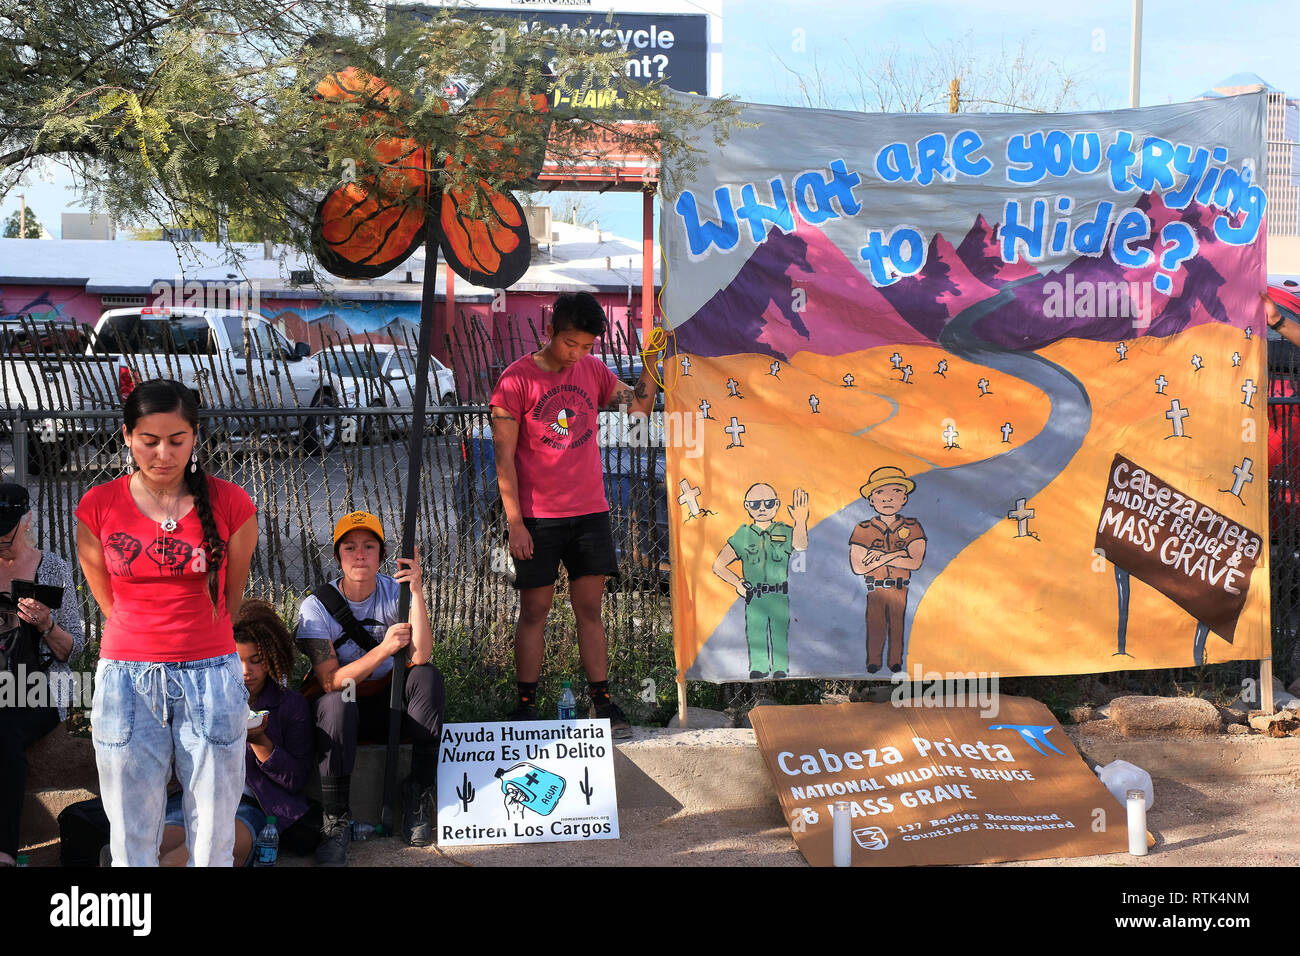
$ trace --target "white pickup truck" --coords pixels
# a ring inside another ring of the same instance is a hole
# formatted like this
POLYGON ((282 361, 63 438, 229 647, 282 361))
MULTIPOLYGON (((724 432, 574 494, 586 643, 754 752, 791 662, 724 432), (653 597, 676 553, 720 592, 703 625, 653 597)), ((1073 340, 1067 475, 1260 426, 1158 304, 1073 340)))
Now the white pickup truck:
MULTIPOLYGON (((218 309, 133 307, 106 311, 92 330, 77 329, 75 342, 70 332, 52 333, 49 323, 0 322, 0 345, 7 345, 0 356, 0 430, 12 424, 6 409, 52 412, 49 420, 29 423, 28 469, 42 471, 65 463, 71 438, 109 444, 117 428, 100 419, 59 418, 59 411, 117 410, 139 380, 171 377, 195 389, 203 408, 245 413, 208 421, 209 438, 248 430, 247 412, 258 409, 324 407, 337 405, 333 388, 322 376, 305 343, 291 344, 264 316, 218 309)), ((339 422, 333 415, 271 418, 256 427, 296 429, 308 450, 330 449, 338 442, 339 422)))
MULTIPOLYGON (((88 354, 115 357, 136 381, 169 377, 195 389, 203 408, 246 412, 254 409, 327 407, 338 403, 329 382, 323 382, 318 362, 307 360, 310 348, 304 343, 293 344, 268 321, 256 313, 214 309, 145 307, 109 310, 102 315, 92 334, 88 354)), ((338 419, 331 415, 279 419, 287 428, 297 428, 308 450, 331 449, 338 440, 338 419)), ((238 434, 249 426, 234 416, 209 422, 214 433, 238 434)))

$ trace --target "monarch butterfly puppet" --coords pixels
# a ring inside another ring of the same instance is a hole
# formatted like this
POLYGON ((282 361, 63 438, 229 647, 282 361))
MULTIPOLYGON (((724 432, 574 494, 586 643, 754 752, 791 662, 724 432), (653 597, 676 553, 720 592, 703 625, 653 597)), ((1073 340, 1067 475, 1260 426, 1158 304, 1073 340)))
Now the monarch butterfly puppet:
MULTIPOLYGON (((376 278, 394 270, 425 240, 428 214, 437 214, 442 253, 454 272, 477 286, 507 288, 526 272, 531 258, 528 229, 521 206, 514 197, 473 174, 468 156, 488 158, 494 179, 503 187, 524 182, 540 169, 542 149, 527 151, 523 145, 506 145, 510 130, 526 133, 518 140, 544 144, 550 122, 546 92, 501 88, 480 91, 457 112, 456 139, 463 149, 450 153, 442 163, 449 184, 441 188, 430 182, 431 147, 418 141, 400 117, 413 106, 407 96, 373 74, 351 66, 327 74, 316 84, 315 99, 361 105, 360 120, 387 132, 373 141, 370 167, 379 169, 334 186, 318 205, 311 236, 318 259, 329 272, 342 278, 376 278), (470 215, 476 192, 479 197, 479 215, 470 215)), ((438 113, 452 115, 447 102, 438 98, 429 105, 438 113)))

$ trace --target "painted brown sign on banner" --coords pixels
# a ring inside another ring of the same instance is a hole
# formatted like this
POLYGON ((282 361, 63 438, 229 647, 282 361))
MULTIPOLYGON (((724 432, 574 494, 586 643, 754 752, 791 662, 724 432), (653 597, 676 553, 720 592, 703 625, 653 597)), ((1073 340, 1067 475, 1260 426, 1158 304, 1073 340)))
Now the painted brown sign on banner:
POLYGON ((1263 544, 1260 536, 1214 508, 1183 493, 1126 457, 1116 454, 1112 463, 1096 536, 1096 545, 1108 560, 1170 598, 1210 630, 1232 643, 1238 619, 1246 601, 1250 580, 1263 544))
POLYGON ((995 717, 977 707, 901 707, 886 703, 756 707, 750 714, 758 744, 799 849, 811 866, 833 865, 833 811, 838 800, 847 802, 851 816, 853 866, 964 864, 1116 853, 1127 850, 1125 811, 1088 768, 1047 708, 1033 699, 1000 696, 995 717))

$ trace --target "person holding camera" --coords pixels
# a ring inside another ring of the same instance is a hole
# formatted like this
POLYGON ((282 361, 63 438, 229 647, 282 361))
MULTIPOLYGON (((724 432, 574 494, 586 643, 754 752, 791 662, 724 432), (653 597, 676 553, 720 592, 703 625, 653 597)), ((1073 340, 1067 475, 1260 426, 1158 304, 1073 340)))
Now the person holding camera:
POLYGON ((19 484, 0 483, 0 670, 10 673, 17 696, 11 701, 0 697, 0 866, 14 866, 18 847, 20 815, 28 770, 25 749, 55 728, 67 715, 67 707, 71 702, 71 675, 67 662, 79 656, 84 648, 84 633, 70 567, 60 556, 36 548, 33 542, 34 519, 27 490, 19 484), (36 593, 55 588, 61 596, 56 609, 41 601, 36 593), (44 687, 46 693, 27 698, 32 687, 44 687), (39 672, 45 678, 34 685, 31 676, 39 672))

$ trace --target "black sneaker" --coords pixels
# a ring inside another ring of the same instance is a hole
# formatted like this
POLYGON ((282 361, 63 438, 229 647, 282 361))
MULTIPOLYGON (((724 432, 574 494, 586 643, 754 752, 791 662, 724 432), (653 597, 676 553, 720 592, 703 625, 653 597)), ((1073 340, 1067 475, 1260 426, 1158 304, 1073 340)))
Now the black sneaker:
POLYGON ((435 788, 431 787, 421 791, 418 782, 412 777, 407 777, 400 786, 401 815, 402 822, 401 835, 403 840, 407 845, 415 847, 427 847, 433 843, 433 820, 435 801, 435 788))
POLYGON ((339 816, 325 815, 322 828, 322 839, 315 852, 315 857, 318 865, 324 867, 344 867, 347 863, 348 849, 351 838, 351 816, 349 812, 339 816))
POLYGON ((615 739, 628 739, 632 737, 632 730, 628 719, 618 706, 612 702, 602 705, 592 705, 589 712, 590 717, 598 719, 606 719, 610 720, 611 736, 615 739))
POLYGON ((540 719, 537 707, 535 705, 520 703, 517 707, 506 716, 504 720, 511 721, 534 721, 540 719))

